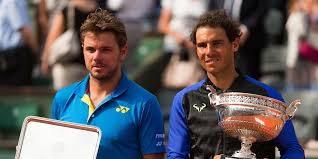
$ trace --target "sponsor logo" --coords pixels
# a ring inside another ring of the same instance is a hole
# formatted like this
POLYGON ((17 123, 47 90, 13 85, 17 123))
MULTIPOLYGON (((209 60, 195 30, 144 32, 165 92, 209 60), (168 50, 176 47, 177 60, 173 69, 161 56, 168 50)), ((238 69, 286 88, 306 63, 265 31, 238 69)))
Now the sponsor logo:
POLYGON ((199 112, 201 112, 206 106, 205 102, 204 104, 203 102, 201 106, 197 105, 199 104, 194 104, 193 107, 199 112))
POLYGON ((164 139, 165 135, 160 133, 161 134, 156 134, 155 137, 157 141, 156 146, 157 147, 163 146, 164 144, 164 139))
POLYGON ((165 135, 163 134, 156 134, 156 138, 164 138, 165 135))
POLYGON ((165 143, 162 141, 160 141, 156 143, 156 146, 159 147, 163 145, 165 143))
POLYGON ((123 106, 118 106, 120 107, 116 108, 116 112, 125 113, 127 113, 130 109, 130 108, 123 106))

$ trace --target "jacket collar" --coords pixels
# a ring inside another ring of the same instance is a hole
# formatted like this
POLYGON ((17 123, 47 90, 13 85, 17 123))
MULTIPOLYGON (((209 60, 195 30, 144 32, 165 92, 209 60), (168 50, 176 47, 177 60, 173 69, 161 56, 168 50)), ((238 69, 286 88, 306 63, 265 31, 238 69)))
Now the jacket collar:
MULTIPOLYGON (((238 76, 236 77, 231 85, 225 92, 230 92, 234 90, 236 90, 236 88, 240 87, 241 81, 243 81, 245 76, 240 70, 236 69, 236 70, 238 74, 238 76)), ((218 95, 219 93, 223 93, 224 91, 214 85, 211 80, 207 77, 206 76, 206 81, 205 81, 203 86, 206 87, 204 86, 209 85, 213 86, 213 88, 217 91, 218 95)))

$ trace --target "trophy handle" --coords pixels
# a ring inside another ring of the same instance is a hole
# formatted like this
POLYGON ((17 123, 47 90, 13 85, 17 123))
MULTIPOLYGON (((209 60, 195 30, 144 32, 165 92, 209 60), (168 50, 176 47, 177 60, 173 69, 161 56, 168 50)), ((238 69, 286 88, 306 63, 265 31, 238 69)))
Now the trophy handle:
POLYGON ((210 91, 208 94, 209 99, 210 103, 211 106, 214 107, 217 105, 218 105, 220 97, 219 99, 219 97, 216 92, 216 90, 212 87, 214 86, 208 85, 207 84, 206 89, 210 91))
POLYGON ((296 100, 295 100, 287 107, 286 112, 286 118, 289 119, 293 118, 293 115, 294 117, 296 111, 298 107, 301 103, 299 99, 298 99, 296 100))

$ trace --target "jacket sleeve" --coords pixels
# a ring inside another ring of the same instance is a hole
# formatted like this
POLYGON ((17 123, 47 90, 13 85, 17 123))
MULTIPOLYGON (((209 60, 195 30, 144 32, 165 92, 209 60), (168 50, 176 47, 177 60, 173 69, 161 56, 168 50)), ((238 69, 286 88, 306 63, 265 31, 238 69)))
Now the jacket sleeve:
MULTIPOLYGON (((291 120, 287 120, 283 128, 280 133, 273 141, 278 148, 280 152, 281 159, 303 159, 304 157, 304 151, 300 144, 299 144, 294 128, 293 124, 291 120)), ((284 100, 280 93, 273 89, 269 89, 269 93, 271 97, 279 100, 284 102, 284 100)))
MULTIPOLYGON (((273 141, 276 147, 278 147, 278 148, 280 152, 281 159, 303 159, 304 157, 304 151, 300 144, 299 145, 298 141, 294 128, 293 124, 291 120, 287 120, 283 128, 280 133, 273 141)), ((264 88, 266 88, 268 92, 270 97, 274 98, 283 102, 284 102, 284 100, 281 94, 277 91, 271 87, 267 86, 264 88)))
POLYGON ((298 142, 293 125, 291 120, 287 120, 281 132, 280 133, 274 140, 275 145, 277 146, 280 152, 281 158, 282 159, 303 159, 304 157, 304 151, 303 149, 298 142))
POLYGON ((174 97, 170 113, 170 124, 168 142, 168 154, 167 158, 170 159, 185 159, 189 158, 189 151, 190 143, 189 139, 190 139, 188 130, 186 122, 186 118, 182 105, 183 94, 179 93, 174 97))

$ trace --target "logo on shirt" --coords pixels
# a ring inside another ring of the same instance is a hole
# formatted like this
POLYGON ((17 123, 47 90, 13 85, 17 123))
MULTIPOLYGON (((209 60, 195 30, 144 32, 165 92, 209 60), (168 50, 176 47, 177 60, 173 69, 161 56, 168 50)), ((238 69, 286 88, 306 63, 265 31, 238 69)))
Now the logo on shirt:
POLYGON ((116 112, 127 113, 130 109, 130 108, 123 106, 118 106, 120 107, 116 108, 116 112))
POLYGON ((160 141, 157 141, 156 146, 157 147, 163 146, 164 144, 164 136, 166 135, 162 134, 156 134, 156 139, 160 141))
POLYGON ((164 142, 162 141, 160 141, 156 143, 156 147, 158 147, 163 146, 164 142))
POLYGON ((206 106, 205 102, 204 104, 203 102, 201 106, 197 105, 199 104, 194 104, 193 107, 199 112, 201 112, 206 106))

